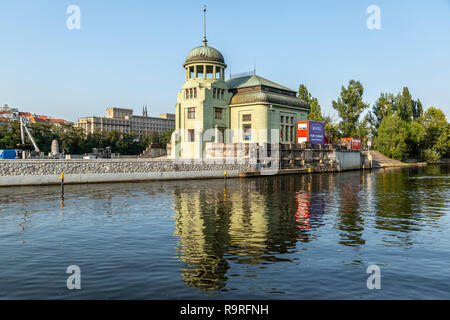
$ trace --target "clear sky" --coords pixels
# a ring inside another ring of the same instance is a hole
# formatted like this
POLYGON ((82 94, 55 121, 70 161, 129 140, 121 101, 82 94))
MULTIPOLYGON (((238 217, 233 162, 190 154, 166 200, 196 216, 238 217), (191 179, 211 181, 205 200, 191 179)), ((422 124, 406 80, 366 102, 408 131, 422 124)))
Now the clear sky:
POLYGON ((175 111, 176 95, 184 81, 184 70, 182 65, 189 50, 201 43, 203 34, 202 5, 206 3, 208 11, 207 22, 208 43, 222 52, 229 67, 226 74, 243 72, 252 70, 255 58, 257 74, 295 90, 302 83, 318 98, 323 111, 333 113, 331 102, 338 97, 342 85, 353 79, 360 80, 365 87, 364 100, 372 105, 381 92, 399 92, 403 86, 408 86, 413 97, 421 99, 425 107, 434 106, 442 108, 450 120, 450 0, 436 0, 426 1, 404 0, 279 1, 251 0, 132 1, 118 0, 0 0, 0 105, 6 104, 28 111, 74 121, 81 116, 104 116, 106 106, 129 107, 140 113, 144 104, 148 105, 149 115, 175 111), (69 30, 66 26, 68 5, 78 5, 81 10, 81 30, 69 30), (369 16, 365 11, 369 5, 377 5, 381 10, 381 30, 369 30, 365 24, 369 16))

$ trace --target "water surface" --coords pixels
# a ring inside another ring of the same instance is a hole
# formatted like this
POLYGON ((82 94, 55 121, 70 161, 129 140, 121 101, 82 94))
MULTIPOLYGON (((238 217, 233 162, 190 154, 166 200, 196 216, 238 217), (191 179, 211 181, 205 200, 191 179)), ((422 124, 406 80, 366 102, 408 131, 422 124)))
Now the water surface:
POLYGON ((69 185, 65 187, 65 200, 62 208, 58 186, 0 188, 0 298, 7 299, 302 299, 450 299, 450 183, 448 166, 419 167, 330 174, 261 177, 248 179, 210 180, 84 185, 69 185), (369 290, 366 286, 368 265, 378 265, 381 269, 381 290, 369 290), (81 270, 81 290, 68 290, 66 268, 77 264, 81 270))

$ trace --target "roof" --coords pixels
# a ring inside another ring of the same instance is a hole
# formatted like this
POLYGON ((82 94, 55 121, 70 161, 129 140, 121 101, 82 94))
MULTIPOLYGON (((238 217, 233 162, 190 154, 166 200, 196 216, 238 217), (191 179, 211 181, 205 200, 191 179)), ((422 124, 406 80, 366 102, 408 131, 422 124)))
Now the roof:
POLYGON ((236 105, 254 103, 267 103, 271 104, 287 106, 307 110, 307 104, 302 100, 296 97, 282 94, 273 93, 265 91, 253 91, 248 92, 239 92, 232 97, 230 106, 236 105))
POLYGON ((257 75, 249 75, 251 76, 247 76, 230 79, 231 80, 226 81, 228 88, 232 89, 237 88, 241 88, 255 86, 260 86, 258 85, 266 86, 274 88, 291 92, 297 92, 293 90, 266 79, 257 75))
POLYGON ((206 45, 202 45, 195 48, 190 51, 187 56, 185 62, 185 64, 195 62, 202 62, 206 61, 213 62, 225 63, 224 57, 223 56, 220 52, 220 51, 210 46, 206 45))

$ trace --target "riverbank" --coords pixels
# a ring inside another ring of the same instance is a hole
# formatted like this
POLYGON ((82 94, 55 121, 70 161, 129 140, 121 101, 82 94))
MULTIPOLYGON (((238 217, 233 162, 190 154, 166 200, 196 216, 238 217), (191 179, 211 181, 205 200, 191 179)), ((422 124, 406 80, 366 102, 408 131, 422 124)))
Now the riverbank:
MULTIPOLYGON (((400 165, 385 161, 380 166, 372 157, 372 152, 355 152, 328 150, 299 150, 281 155, 280 162, 263 160, 257 163, 256 159, 244 158, 233 158, 193 160, 153 159, 126 159, 70 160, 0 160, 0 187, 43 185, 57 185, 61 183, 60 176, 64 173, 64 184, 75 184, 110 183, 174 180, 241 178, 275 175, 290 175, 339 172, 354 170, 377 168, 398 166, 400 165)), ((403 166, 410 166, 427 165, 422 163, 409 164, 399 163, 403 166)))
POLYGON ((0 186, 51 185, 61 184, 60 176, 64 173, 64 184, 70 184, 129 182, 171 180, 229 178, 263 176, 268 175, 295 174, 325 172, 335 172, 361 169, 365 163, 366 168, 371 167, 366 161, 367 157, 358 152, 343 152, 331 150, 303 150, 295 152, 283 153, 279 159, 261 158, 257 161, 251 158, 221 158, 194 160, 151 159, 121 159, 77 160, 0 160, 0 186))

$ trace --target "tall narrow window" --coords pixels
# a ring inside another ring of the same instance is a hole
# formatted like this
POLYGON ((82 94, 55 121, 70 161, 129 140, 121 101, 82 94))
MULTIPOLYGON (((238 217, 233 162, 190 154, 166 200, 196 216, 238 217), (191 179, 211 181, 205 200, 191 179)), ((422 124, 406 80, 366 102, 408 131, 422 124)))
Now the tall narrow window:
POLYGON ((185 89, 185 99, 189 99, 189 89, 185 89))
POLYGON ((216 88, 214 88, 213 91, 213 98, 216 98, 216 88))
POLYGON ((215 74, 216 79, 219 79, 220 77, 220 67, 217 67, 216 70, 216 76, 215 74))
POLYGON ((215 119, 222 119, 222 115, 223 109, 221 108, 215 108, 215 119))
POLYGON ((224 143, 224 129, 219 129, 218 132, 217 143, 224 143))
POLYGON ((188 142, 194 142, 195 140, 195 130, 193 129, 188 129, 188 142))
POLYGON ((221 92, 221 99, 224 99, 224 91, 226 90, 222 89, 221 92))
POLYGON ((195 108, 188 108, 188 119, 195 119, 195 108))
POLYGON ((189 89, 189 95, 192 100, 193 96, 193 89, 191 89, 193 88, 189 89))
POLYGON ((194 98, 197 98, 197 88, 194 88, 194 98))
POLYGON ((244 124, 243 127, 243 140, 246 141, 251 141, 251 124, 244 124))

